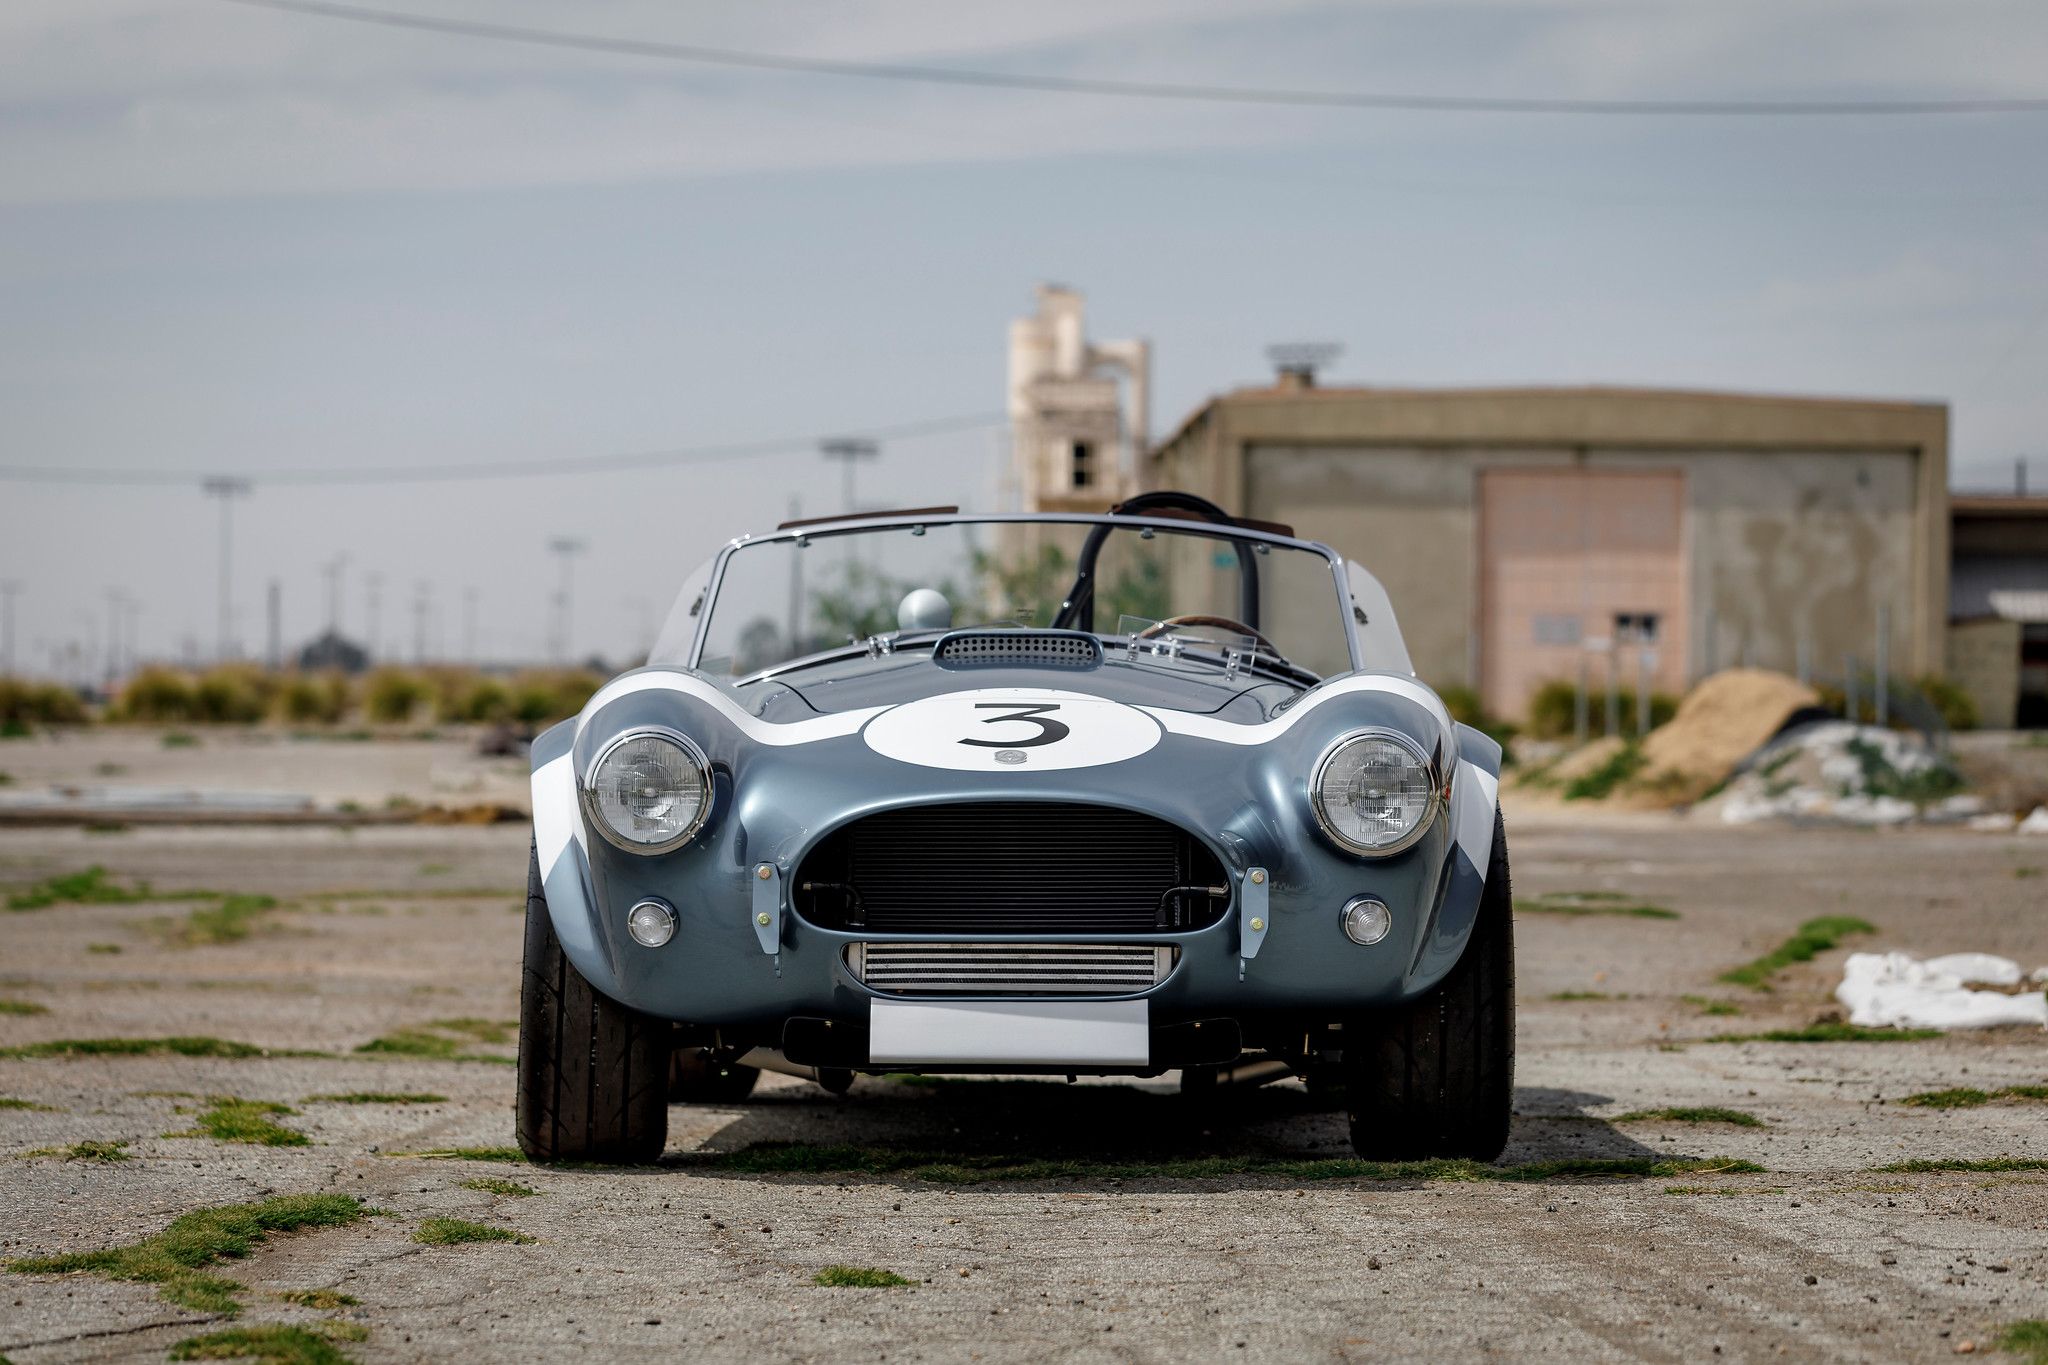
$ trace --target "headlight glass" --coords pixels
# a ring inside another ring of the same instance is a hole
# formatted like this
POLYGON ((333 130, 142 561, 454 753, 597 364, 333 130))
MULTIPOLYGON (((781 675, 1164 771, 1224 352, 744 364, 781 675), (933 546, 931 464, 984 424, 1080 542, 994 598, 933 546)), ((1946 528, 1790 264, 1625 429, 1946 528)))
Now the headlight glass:
POLYGON ((701 755, 678 735, 638 731, 616 741, 598 758, 587 784, 587 805, 601 833, 618 846, 634 851, 658 851, 676 845, 695 833, 705 817, 709 794, 708 773, 701 755))
POLYGON ((1355 852, 1373 854, 1393 852, 1414 841, 1436 808, 1432 768, 1416 747, 1390 734, 1370 733, 1349 737, 1333 747, 1319 764, 1314 785, 1315 810, 1326 831, 1339 843, 1355 852))

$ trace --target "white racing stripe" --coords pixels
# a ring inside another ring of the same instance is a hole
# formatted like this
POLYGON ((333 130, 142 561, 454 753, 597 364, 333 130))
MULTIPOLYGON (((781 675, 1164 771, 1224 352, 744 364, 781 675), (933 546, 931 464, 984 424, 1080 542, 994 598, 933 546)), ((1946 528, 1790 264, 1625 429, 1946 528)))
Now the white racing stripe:
POLYGON ((766 722, 742 709, 723 691, 692 675, 669 671, 654 671, 628 675, 605 685, 591 698, 578 721, 578 733, 598 708, 612 701, 641 692, 663 690, 681 693, 712 706, 721 716, 755 743, 772 746, 796 745, 855 734, 870 719, 889 707, 872 707, 787 723, 766 722))
POLYGON ((1241 724, 1167 708, 1140 706, 1170 732, 1217 742, 1248 746, 1268 743, 1286 733, 1298 720, 1321 705, 1336 698, 1363 692, 1379 692, 1402 697, 1425 707, 1438 722, 1447 737, 1455 735, 1452 721, 1436 694, 1418 681, 1393 675, 1375 674, 1344 679, 1309 692, 1300 702, 1272 720, 1254 724, 1241 724))

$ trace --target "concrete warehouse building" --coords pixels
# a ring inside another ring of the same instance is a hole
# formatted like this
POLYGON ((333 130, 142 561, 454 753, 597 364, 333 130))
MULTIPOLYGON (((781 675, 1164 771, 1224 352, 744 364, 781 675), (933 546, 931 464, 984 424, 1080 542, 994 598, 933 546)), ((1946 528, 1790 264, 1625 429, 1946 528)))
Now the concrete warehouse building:
POLYGON ((1896 677, 1944 672, 1949 612, 1948 410, 1941 404, 1616 388, 1437 389, 1317 388, 1310 369, 1298 365, 1269 387, 1237 390, 1203 404, 1142 462, 1142 486, 1187 488, 1251 517, 1287 523, 1365 564, 1386 583, 1419 673, 1434 685, 1468 684, 1496 714, 1519 715, 1544 680, 1567 679, 1634 689, 1640 671, 1655 688, 1676 693, 1712 669, 1746 662, 1827 680, 1882 664, 1896 677))

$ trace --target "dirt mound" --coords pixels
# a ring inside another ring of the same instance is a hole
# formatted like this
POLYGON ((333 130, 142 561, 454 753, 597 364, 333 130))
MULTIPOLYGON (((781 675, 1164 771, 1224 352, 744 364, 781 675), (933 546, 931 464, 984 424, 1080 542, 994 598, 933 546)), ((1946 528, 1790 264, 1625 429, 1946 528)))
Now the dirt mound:
POLYGON ((1730 669, 1709 676, 1683 698, 1673 719, 1646 736, 1642 744, 1646 771, 1709 786, 1724 779, 1739 762, 1762 747, 1797 710, 1819 704, 1817 693, 1790 676, 1762 669, 1730 669))

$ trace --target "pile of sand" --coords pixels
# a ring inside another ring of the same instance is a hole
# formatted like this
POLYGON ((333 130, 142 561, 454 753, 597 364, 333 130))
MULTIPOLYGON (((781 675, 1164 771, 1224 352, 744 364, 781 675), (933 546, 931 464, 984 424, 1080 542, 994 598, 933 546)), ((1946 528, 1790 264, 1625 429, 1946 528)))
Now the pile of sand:
POLYGON ((1682 700, 1673 719, 1644 737, 1645 772, 1708 787, 1725 779, 1736 765, 1767 743, 1798 710, 1819 704, 1818 694, 1790 676, 1768 670, 1739 668, 1720 672, 1707 677, 1682 700))

